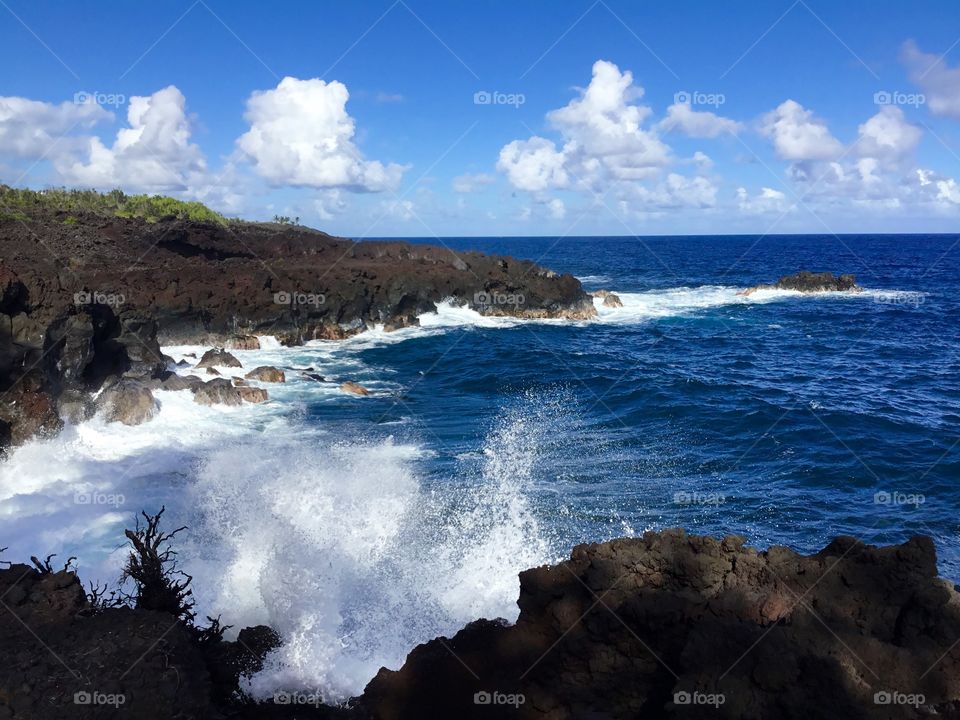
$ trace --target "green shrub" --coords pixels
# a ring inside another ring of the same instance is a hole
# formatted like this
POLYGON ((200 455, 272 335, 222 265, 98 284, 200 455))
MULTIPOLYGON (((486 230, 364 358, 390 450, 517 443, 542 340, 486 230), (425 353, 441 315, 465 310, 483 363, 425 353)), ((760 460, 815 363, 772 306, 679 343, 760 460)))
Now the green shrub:
POLYGON ((50 189, 37 191, 0 185, 0 218, 26 219, 33 212, 41 211, 70 213, 63 223, 74 225, 77 221, 73 213, 86 213, 101 216, 114 216, 124 218, 138 218, 150 222, 172 219, 201 221, 227 225, 227 218, 196 201, 184 201, 161 195, 128 195, 118 189, 105 193, 89 190, 50 189))

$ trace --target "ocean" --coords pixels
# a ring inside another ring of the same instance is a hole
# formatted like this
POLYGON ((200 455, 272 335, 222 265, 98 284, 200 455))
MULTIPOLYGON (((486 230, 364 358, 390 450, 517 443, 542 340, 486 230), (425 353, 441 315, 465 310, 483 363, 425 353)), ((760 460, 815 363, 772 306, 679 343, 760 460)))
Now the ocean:
MULTIPOLYGON (((267 698, 277 689, 318 689, 331 701, 357 694, 382 665, 396 669, 413 646, 483 616, 515 619, 519 570, 567 557, 573 545, 679 526, 697 534, 739 534, 759 548, 781 544, 810 553, 840 534, 884 545, 926 533, 936 540, 941 575, 960 580, 960 236, 842 236, 423 238, 423 242, 524 258, 579 277, 588 290, 609 289, 624 303, 586 322, 492 319, 446 302, 417 327, 286 349, 264 337, 261 351, 234 351, 246 368, 267 364, 287 368, 287 384, 268 386, 272 402, 235 408, 197 406, 188 391, 156 393, 163 409, 153 421, 134 428, 93 420, 17 449, 0 468, 0 544, 8 561, 59 553, 53 564, 75 554, 82 579, 114 581, 124 557, 122 531, 139 511, 167 507, 168 527, 189 526, 176 542, 184 568, 193 576, 199 611, 239 627, 266 622, 282 633, 286 643, 249 682, 250 693, 267 698), (777 290, 740 297, 738 290, 804 269, 855 273, 864 293, 806 295, 777 290), (337 389, 349 379, 374 391, 362 399, 337 389), (307 379, 307 371, 323 374, 328 383, 307 379)), ((164 348, 176 360, 205 347, 164 348)))

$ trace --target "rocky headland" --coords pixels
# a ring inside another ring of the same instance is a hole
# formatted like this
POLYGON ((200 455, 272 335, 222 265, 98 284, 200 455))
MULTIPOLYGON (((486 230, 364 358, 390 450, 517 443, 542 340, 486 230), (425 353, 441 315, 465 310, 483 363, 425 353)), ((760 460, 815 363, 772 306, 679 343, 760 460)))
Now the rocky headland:
POLYGON ((668 718, 960 718, 960 597, 952 583, 937 577, 934 543, 922 536, 896 546, 875 547, 841 536, 815 555, 803 556, 781 546, 758 552, 736 536, 719 539, 670 530, 635 538, 575 547, 568 562, 528 570, 520 574, 519 617, 516 623, 478 619, 450 638, 438 638, 413 649, 401 669, 380 671, 360 696, 341 707, 328 707, 306 688, 288 688, 257 704, 240 693, 243 676, 256 671, 281 639, 267 627, 244 628, 233 643, 223 640, 218 626, 199 628, 173 604, 158 610, 157 593, 136 592, 129 603, 114 607, 85 593, 75 573, 38 560, 0 570, 0 639, 7 662, 0 664, 0 718, 112 718, 119 702, 120 716, 142 718, 349 718, 385 720, 436 718, 527 718, 545 720, 668 718))
POLYGON ((156 387, 171 371, 160 344, 202 344, 230 349, 257 348, 257 335, 272 335, 291 346, 315 339, 342 339, 378 324, 390 330, 418 323, 418 317, 449 297, 484 314, 540 318, 590 318, 596 313, 592 300, 573 276, 557 274, 528 261, 394 241, 355 242, 296 225, 229 221, 202 207, 166 199, 58 191, 49 194, 0 188, 0 439, 0 448, 58 430, 65 419, 84 420, 98 410, 90 397, 120 380, 126 383, 101 402, 116 420, 138 422, 151 417, 153 405, 142 385, 156 387), (129 217, 146 205, 153 215, 129 217))

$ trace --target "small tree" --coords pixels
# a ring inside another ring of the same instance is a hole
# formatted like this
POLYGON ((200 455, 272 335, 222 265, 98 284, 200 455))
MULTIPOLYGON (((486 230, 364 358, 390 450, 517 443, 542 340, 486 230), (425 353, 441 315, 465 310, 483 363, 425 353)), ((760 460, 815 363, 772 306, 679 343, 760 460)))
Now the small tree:
POLYGON ((192 577, 178 568, 175 551, 170 547, 170 540, 187 528, 183 526, 168 533, 161 531, 159 527, 165 506, 154 516, 141 511, 143 525, 139 516, 134 530, 125 529, 125 534, 130 542, 132 549, 121 577, 121 582, 131 579, 137 587, 131 597, 136 608, 167 612, 190 623, 195 619, 194 602, 191 589, 192 577))

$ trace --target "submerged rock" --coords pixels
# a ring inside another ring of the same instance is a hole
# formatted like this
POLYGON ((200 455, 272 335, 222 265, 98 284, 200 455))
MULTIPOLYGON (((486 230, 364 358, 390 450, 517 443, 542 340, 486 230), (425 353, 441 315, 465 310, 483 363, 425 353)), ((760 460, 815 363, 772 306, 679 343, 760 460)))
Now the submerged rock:
POLYGON ((361 396, 368 396, 371 392, 370 390, 352 381, 348 381, 340 384, 340 390, 353 394, 361 396))
POLYGON ((285 383, 285 373, 280 369, 270 366, 260 366, 252 370, 245 375, 245 379, 256 380, 263 382, 280 383, 285 383))

